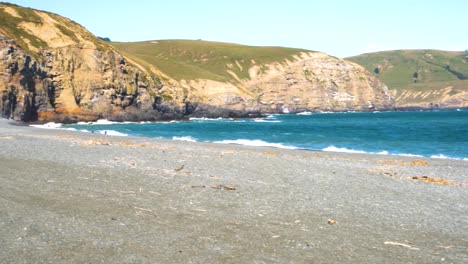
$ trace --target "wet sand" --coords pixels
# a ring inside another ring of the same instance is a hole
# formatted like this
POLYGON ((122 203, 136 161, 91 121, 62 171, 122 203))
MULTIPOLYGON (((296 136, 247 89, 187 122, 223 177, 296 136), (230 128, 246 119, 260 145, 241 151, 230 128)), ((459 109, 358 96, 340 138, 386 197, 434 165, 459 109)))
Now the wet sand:
POLYGON ((15 124, 7 120, 0 121, 0 263, 464 263, 468 262, 468 161, 377 155, 335 153, 175 141, 126 137, 117 137, 68 131, 39 129, 15 124))

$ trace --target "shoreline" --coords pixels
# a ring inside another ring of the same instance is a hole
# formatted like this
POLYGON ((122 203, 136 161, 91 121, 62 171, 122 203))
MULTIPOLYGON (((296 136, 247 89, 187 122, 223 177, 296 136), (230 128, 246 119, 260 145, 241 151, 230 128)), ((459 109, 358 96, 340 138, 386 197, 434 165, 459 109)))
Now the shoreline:
MULTIPOLYGON (((171 138, 163 138, 143 137, 141 138, 172 140, 191 142, 235 145, 259 147, 270 147, 284 149, 292 149, 310 151, 341 153, 360 154, 391 156, 398 156, 418 158, 445 159, 464 161, 468 161, 468 157, 453 157, 440 153, 430 155, 426 155, 410 153, 405 152, 401 153, 389 152, 388 150, 368 151, 343 147, 337 147, 333 144, 321 149, 303 148, 282 143, 269 142, 258 139, 246 139, 224 140, 200 141, 190 136, 174 136, 171 138)), ((95 133, 95 131, 82 130, 74 128, 63 128, 62 125, 69 125, 71 124, 66 124, 50 122, 43 124, 25 124, 29 126, 44 129, 50 129, 74 131, 82 133, 95 133)), ((125 124, 145 124, 152 123, 154 122, 130 122, 132 121, 120 122, 112 121, 105 119, 100 119, 94 122, 79 122, 75 124, 87 123, 83 125, 102 125, 125 124)), ((139 137, 110 129, 102 129, 96 131, 98 134, 102 134, 112 136, 139 137)), ((190 121, 174 120, 166 122, 164 121, 156 121, 155 123, 189 122, 193 121, 190 119, 190 121)), ((194 118, 194 120, 222 120, 226 118, 194 118)), ((232 120, 230 117, 226 119, 232 120)))
MULTIPOLYGON (((116 119, 98 118, 93 121, 83 121, 76 120, 72 122, 60 123, 55 124, 63 124, 67 125, 72 124, 76 124, 82 122, 92 123, 101 120, 105 120, 117 123, 133 123, 156 122, 176 122, 189 121, 192 119, 251 119, 260 118, 271 115, 291 115, 328 114, 351 113, 377 113, 400 112, 429 112, 452 111, 467 111, 468 107, 452 107, 440 108, 418 107, 400 107, 402 108, 386 109, 364 110, 333 111, 319 110, 309 110, 305 109, 300 111, 290 112, 284 113, 286 112, 254 113, 250 113, 238 116, 219 116, 211 117, 194 115, 194 116, 189 115, 178 118, 153 120, 153 119, 142 120, 138 119, 131 120, 133 119, 124 120, 117 118, 116 119)), ((49 119, 51 120, 37 121, 30 121, 14 120, 17 122, 21 122, 34 125, 39 125, 49 123, 55 123, 56 119, 49 119)))
POLYGON ((0 181, 0 262, 11 263, 37 262, 194 263, 376 263, 432 263, 441 261, 460 263, 468 259, 467 243, 468 171, 465 161, 429 158, 329 152, 193 142, 133 137, 122 137, 62 130, 51 130, 12 125, 9 120, 0 120, 0 181))

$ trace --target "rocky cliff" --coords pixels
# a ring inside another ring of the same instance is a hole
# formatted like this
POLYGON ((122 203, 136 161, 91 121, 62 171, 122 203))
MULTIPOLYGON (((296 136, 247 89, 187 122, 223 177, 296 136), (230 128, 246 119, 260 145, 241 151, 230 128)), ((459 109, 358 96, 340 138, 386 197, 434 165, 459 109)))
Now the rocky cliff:
POLYGON ((262 66, 254 65, 249 69, 250 80, 243 81, 239 84, 245 87, 261 105, 262 111, 278 111, 289 112, 312 111, 364 111, 382 109, 390 109, 393 105, 392 99, 385 85, 372 76, 359 65, 318 52, 302 52, 280 63, 266 64, 266 70, 262 70, 262 66))
MULTIPOLYGON (((177 64, 168 63, 165 67, 144 59, 137 54, 99 40, 85 29, 71 20, 51 13, 0 3, 0 92, 2 96, 0 103, 1 113, 4 117, 27 121, 53 121, 68 122, 106 118, 117 120, 153 120, 181 118, 193 115, 202 116, 240 116, 263 113, 280 113, 304 111, 337 111, 356 110, 361 111, 393 108, 393 101, 385 85, 359 65, 320 53, 301 50, 293 51, 286 56, 267 61, 252 57, 248 60, 235 61, 236 54, 221 54, 222 58, 232 61, 221 66, 222 74, 213 74, 205 69, 192 67, 191 78, 181 78, 169 69, 177 64)), ((201 64, 210 65, 210 58, 201 58, 201 64)))
MULTIPOLYGON (((181 80, 182 86, 194 92, 189 95, 190 100, 202 102, 207 105, 225 107, 241 111, 268 113, 289 113, 307 111, 365 111, 381 109, 390 109, 394 106, 392 99, 385 85, 372 76, 359 65, 318 52, 300 52, 289 58, 279 62, 259 65, 254 62, 246 68, 249 77, 243 79, 231 70, 227 70, 236 80, 232 82, 217 82, 212 80, 198 79, 189 81, 181 80)), ((227 68, 237 67, 239 71, 244 66, 233 64, 227 68)))
POLYGON ((358 64, 330 56, 323 53, 297 49, 274 47, 254 47, 234 44, 196 40, 163 40, 132 43, 112 43, 113 46, 140 61, 158 68, 161 73, 171 77, 172 81, 177 83, 176 87, 182 87, 177 91, 171 91, 168 96, 176 94, 178 98, 184 98, 188 101, 197 103, 198 107, 193 114, 212 114, 214 108, 242 113, 282 113, 306 111, 362 111, 392 109, 393 99, 385 85, 358 64))
POLYGON ((0 91, 2 95, 0 105, 3 117, 31 121, 59 120, 64 121, 93 120, 100 118, 123 116, 130 114, 137 116, 153 110, 157 91, 163 85, 156 76, 152 75, 132 64, 105 42, 99 40, 85 29, 72 21, 54 14, 0 3, 0 15, 2 26, 0 30, 0 74, 1 82, 0 91))

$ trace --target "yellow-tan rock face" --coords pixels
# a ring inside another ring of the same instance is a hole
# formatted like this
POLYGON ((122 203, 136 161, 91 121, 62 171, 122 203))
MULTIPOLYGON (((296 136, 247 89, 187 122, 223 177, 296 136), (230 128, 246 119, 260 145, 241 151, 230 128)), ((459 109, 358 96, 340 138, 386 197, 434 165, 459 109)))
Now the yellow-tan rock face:
POLYGON ((199 96, 203 102, 213 105, 226 106, 235 109, 243 110, 248 109, 257 109, 263 112, 286 112, 313 111, 363 111, 377 109, 391 109, 393 105, 393 99, 386 86, 370 74, 362 67, 354 63, 336 58, 317 52, 299 54, 294 59, 267 65, 253 65, 249 70, 250 80, 242 80, 236 76, 239 82, 234 84, 230 83, 223 83, 206 80, 192 81, 184 84, 195 92, 191 96, 199 96))
MULTIPOLYGON (((38 121, 56 120, 64 122, 102 118, 121 120, 152 120, 182 118, 193 115, 230 116, 243 116, 254 113, 285 113, 307 111, 361 111, 387 109, 393 108, 393 99, 386 86, 375 78, 359 65, 318 52, 305 52, 298 54, 291 59, 265 65, 257 65, 253 59, 249 68, 237 63, 232 66, 248 72, 249 78, 239 78, 234 71, 227 72, 237 81, 231 83, 205 79, 185 80, 174 80, 159 69, 129 56, 120 54, 115 48, 98 39, 82 27, 68 19, 49 13, 33 10, 29 10, 36 20, 32 22, 21 22, 17 26, 27 38, 19 38, 10 31, 0 28, 0 104, 2 116, 27 121, 38 121)), ((0 4, 1 14, 12 19, 21 19, 20 7, 0 4)))

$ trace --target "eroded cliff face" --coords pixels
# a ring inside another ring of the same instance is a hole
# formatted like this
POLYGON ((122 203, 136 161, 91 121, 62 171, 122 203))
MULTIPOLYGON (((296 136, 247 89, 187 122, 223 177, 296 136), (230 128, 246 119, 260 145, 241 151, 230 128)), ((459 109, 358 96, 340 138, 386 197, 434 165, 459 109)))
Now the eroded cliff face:
POLYGON ((386 86, 358 65, 320 53, 304 53, 289 61, 267 65, 254 65, 248 70, 250 78, 236 83, 226 83, 209 80, 176 81, 167 79, 163 82, 160 77, 130 64, 126 58, 113 51, 102 51, 91 43, 76 44, 58 48, 41 49, 36 56, 30 55, 6 37, 0 37, 0 72, 3 85, 0 89, 2 95, 1 110, 4 117, 28 121, 45 121, 52 120, 66 122, 104 118, 120 120, 153 120, 179 118, 189 115, 200 116, 242 116, 250 114, 271 113, 289 113, 305 111, 362 111, 392 109, 393 99, 386 86))
MULTIPOLYGON (((207 80, 181 81, 182 86, 193 91, 189 99, 203 102, 209 105, 221 106, 237 110, 249 112, 274 113, 285 113, 307 111, 363 111, 392 109, 394 105, 393 98, 384 84, 374 77, 362 67, 354 63, 329 56, 319 52, 303 53, 296 55, 291 60, 265 65, 256 65, 254 61, 248 70, 250 79, 240 79, 233 71, 229 72, 239 82, 233 83, 223 83, 207 80)), ((230 67, 241 67, 238 63, 230 67)))
POLYGON ((468 108, 468 92, 463 90, 458 89, 453 86, 448 86, 444 88, 430 89, 426 89, 423 91, 416 91, 408 89, 395 89, 391 91, 395 99, 397 109, 425 109, 448 108, 468 108))
POLYGON ((189 116, 238 117, 266 113, 289 113, 305 111, 361 111, 391 109, 394 102, 386 87, 363 68, 353 63, 316 52, 303 52, 283 61, 267 64, 257 64, 253 59, 248 67, 237 63, 229 65, 228 74, 233 77, 232 83, 205 79, 185 80, 176 80, 165 74, 164 70, 129 55, 123 55, 110 45, 99 40, 85 29, 71 20, 49 13, 0 3, 0 14, 5 24, 0 29, 0 109, 3 117, 26 121, 47 121, 70 122, 103 118, 115 120, 154 120, 184 118, 189 116), (246 73, 242 78, 235 74, 240 70, 246 73))
POLYGON ((60 120, 65 121, 92 120, 131 113, 137 114, 155 110, 155 96, 162 85, 158 79, 135 67, 129 65, 124 57, 112 51, 102 51, 89 42, 57 48, 40 49, 34 56, 26 52, 13 41, 0 35, 0 75, 3 84, 0 88, 2 96, 0 101, 2 114, 4 117, 28 121, 60 120))
POLYGON ((152 73, 147 65, 143 66, 122 55, 107 43, 98 39, 83 27, 68 19, 55 14, 4 3, 0 3, 0 93, 2 97, 0 101, 1 116, 26 121, 54 121, 71 122, 81 120, 95 120, 99 118, 109 118, 119 120, 152 120, 177 118, 187 113, 184 99, 164 100, 171 97, 161 91, 176 91, 169 82, 163 83, 155 68, 152 73))

